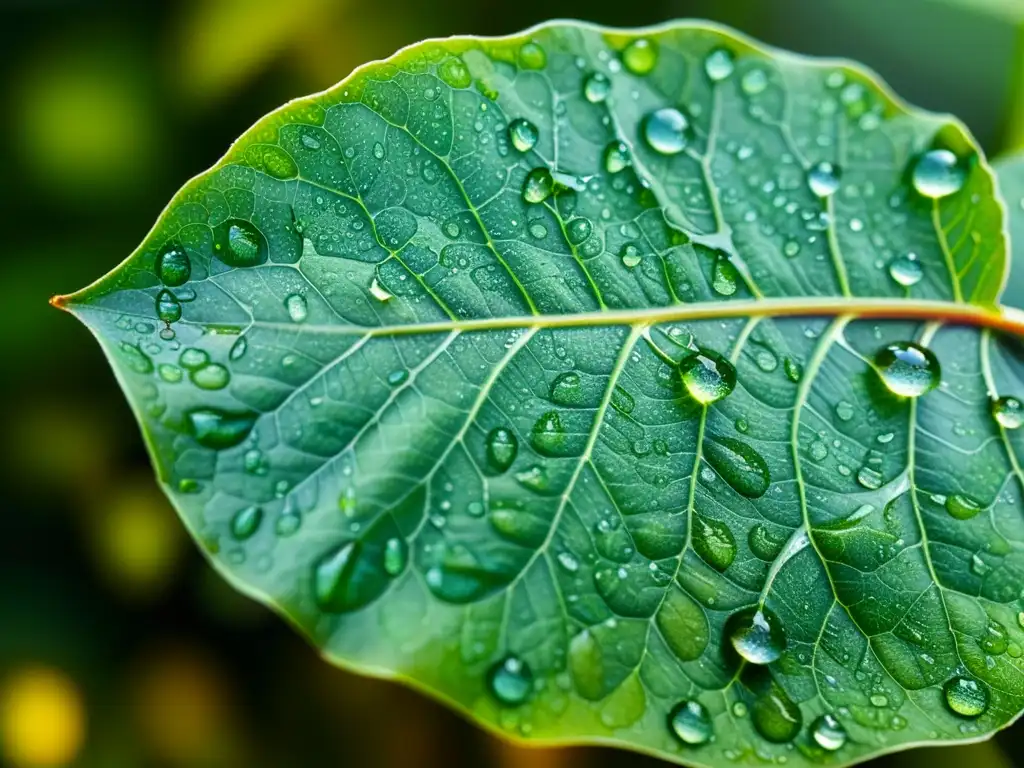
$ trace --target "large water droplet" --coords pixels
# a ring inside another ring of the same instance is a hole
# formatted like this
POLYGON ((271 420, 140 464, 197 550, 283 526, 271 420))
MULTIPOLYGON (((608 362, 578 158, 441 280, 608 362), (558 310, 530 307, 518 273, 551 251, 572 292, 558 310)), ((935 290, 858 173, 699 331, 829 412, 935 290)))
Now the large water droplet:
POLYGON ((640 38, 630 43, 622 52, 622 61, 627 70, 633 74, 642 76, 650 73, 654 68, 657 62, 658 56, 657 44, 653 41, 645 38, 640 38))
POLYGON ((699 515, 693 515, 693 548, 702 559, 718 571, 725 571, 731 564, 735 558, 737 550, 735 540, 731 530, 724 522, 699 515))
POLYGON ((799 708, 779 685, 771 682, 766 690, 754 701, 751 714, 752 723, 759 734, 769 742, 781 744, 791 742, 799 733, 802 723, 802 716, 799 708))
POLYGON ((752 447, 739 439, 728 437, 711 437, 705 441, 703 448, 704 456, 711 465, 734 490, 748 498, 758 498, 766 492, 770 484, 770 471, 763 457, 752 447))
POLYGON ((988 707, 989 695, 987 687, 979 681, 972 679, 958 676, 948 680, 944 686, 945 698, 948 706, 955 713, 966 718, 976 718, 982 715, 988 707))
POLYGON ((350 606, 348 587, 363 545, 356 541, 348 541, 319 560, 314 567, 313 579, 314 595, 317 604, 323 611, 336 612, 347 610, 350 606))
POLYGON ((601 72, 594 72, 584 79, 583 90, 585 98, 591 103, 600 103, 605 101, 610 94, 611 90, 611 84, 609 78, 601 72))
POLYGON ((514 433, 509 429, 502 427, 497 427, 489 432, 486 442, 486 450, 488 462, 493 469, 499 473, 504 472, 509 468, 516 458, 518 450, 518 441, 514 433))
POLYGON ((528 173, 524 181, 522 195, 525 202, 533 204, 541 203, 553 194, 555 182, 548 168, 535 168, 528 173))
POLYGON ((168 324, 173 323, 180 319, 182 314, 182 307, 180 301, 168 290, 164 289, 157 294, 156 301, 156 314, 161 321, 168 324))
POLYGON ((217 258, 228 266, 237 267, 250 267, 266 262, 268 250, 266 240, 256 227, 248 221, 233 219, 224 222, 214 229, 214 247, 217 258))
POLYGON ((186 251, 180 246, 171 243, 163 249, 157 257, 155 264, 155 273, 164 285, 175 287, 182 285, 188 281, 191 273, 191 263, 186 251))
POLYGON ((1018 429, 1024 422, 1024 405, 1017 398, 1010 396, 1003 396, 993 401, 991 408, 993 416, 997 422, 1005 429, 1018 429))
POLYGON ((230 373, 226 367, 217 363, 209 363, 190 372, 190 379, 197 387, 207 390, 217 390, 222 389, 227 386, 230 381, 230 373))
POLYGON ((567 237, 572 245, 579 245, 588 239, 592 233, 593 227, 592 222, 588 219, 584 217, 578 217, 571 220, 566 226, 567 237))
POLYGON ((961 520, 967 520, 972 518, 981 512, 982 506, 976 501, 968 496, 960 494, 953 494, 947 497, 944 505, 947 512, 956 519, 961 520))
POLYGON ((683 360, 680 364, 681 379, 687 391, 692 398, 703 405, 707 405, 722 399, 732 392, 736 383, 736 368, 725 358, 710 350, 700 350, 683 360))
POLYGON ((826 198, 831 196, 840 188, 841 172, 839 168, 831 163, 822 161, 818 163, 809 170, 807 176, 808 186, 813 193, 820 198, 826 198))
POLYGON ((190 432, 199 444, 211 449, 220 450, 238 445, 249 435, 256 421, 256 415, 251 413, 235 413, 209 408, 202 408, 187 412, 187 418, 190 432))
POLYGON ((786 647, 786 639, 779 618, 765 607, 750 607, 734 614, 727 620, 726 631, 732 646, 743 659, 752 664, 764 665, 777 661, 786 647))
POLYGON ((710 715, 705 707, 695 700, 687 700, 679 703, 671 711, 668 718, 668 723, 673 734, 686 745, 697 746, 707 743, 713 735, 713 725, 710 715))
POLYGON ((1009 644, 1009 636, 1005 627, 1001 624, 995 621, 990 621, 987 626, 984 635, 979 643, 980 647, 987 653, 994 655, 999 655, 1007 651, 1009 644))
POLYGON ((566 434, 559 413, 555 411, 548 411, 538 419, 531 431, 530 438, 531 444, 537 452, 545 456, 558 456, 564 453, 567 440, 566 434))
POLYGON ((539 136, 538 129, 534 124, 523 118, 519 118, 512 121, 508 127, 508 135, 513 146, 520 152, 526 152, 532 149, 537 143, 539 136))
POLYGON ((526 69, 540 70, 544 68, 547 62, 546 51, 541 45, 534 41, 528 41, 521 46, 519 50, 518 58, 520 66, 526 69))
POLYGON ((912 175, 913 184, 918 193, 929 198, 938 199, 955 193, 961 189, 965 180, 965 172, 958 164, 957 157, 950 151, 943 148, 926 152, 917 161, 914 167, 912 175))
POLYGON ((556 404, 577 407, 583 404, 585 400, 581 384, 581 379, 578 373, 570 371, 558 375, 551 384, 549 395, 549 399, 556 404))
POLYGON ((923 267, 915 253, 896 256, 889 262, 888 269, 890 276, 895 282, 904 287, 910 287, 920 282, 924 274, 923 267))
POLYGON ((688 120, 679 110, 672 108, 663 108, 650 113, 643 119, 641 128, 643 136, 647 144, 654 150, 665 155, 674 155, 683 151, 688 143, 687 133, 689 126, 688 120))
POLYGON ((847 733, 837 718, 830 714, 824 714, 815 719, 810 726, 810 731, 813 739, 821 748, 830 751, 836 751, 845 745, 847 738, 847 733))
POLYGON ((231 521, 230 526, 231 534, 236 540, 243 541, 253 536, 259 528, 263 519, 263 509, 257 506, 250 506, 242 509, 235 513, 231 521))
POLYGON ((530 696, 533 686, 533 678, 532 673, 527 663, 514 655, 509 655, 491 667, 487 675, 487 682, 488 688, 494 697, 501 703, 507 706, 515 706, 523 704, 530 696))
POLYGON ((715 260, 712 276, 712 287, 715 292, 723 296, 730 296, 735 294, 738 287, 739 275, 738 271, 730 259, 725 254, 719 254, 715 260))
POLYGON ((292 322, 299 323, 306 321, 308 310, 306 299, 300 294, 292 294, 287 297, 284 302, 286 310, 292 322))
POLYGON ((604 149, 604 165, 606 170, 610 173, 614 174, 620 172, 629 166, 630 162, 628 147, 622 141, 613 141, 604 149))
POLYGON ((875 361, 876 369, 886 387, 895 394, 906 397, 918 397, 932 390, 939 384, 941 376, 940 365, 934 354, 928 349, 912 342, 898 342, 887 346, 876 352, 875 361))
POLYGON ((735 66, 733 54, 728 50, 724 48, 718 48, 711 51, 704 60, 704 69, 709 79, 713 82, 719 82, 728 78, 733 74, 735 66))
POLYGON ((773 562, 782 550, 786 542, 785 537, 775 534, 768 528, 760 523, 750 529, 747 540, 752 553, 758 558, 766 562, 773 562))

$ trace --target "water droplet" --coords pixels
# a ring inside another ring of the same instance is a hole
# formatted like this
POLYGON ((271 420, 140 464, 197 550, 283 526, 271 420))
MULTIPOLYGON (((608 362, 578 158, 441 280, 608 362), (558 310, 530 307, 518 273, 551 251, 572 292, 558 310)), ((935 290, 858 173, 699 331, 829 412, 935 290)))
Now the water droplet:
POLYGON ((957 157, 950 151, 943 148, 926 152, 917 161, 914 167, 912 175, 913 184, 918 193, 929 198, 938 199, 955 193, 961 189, 965 180, 965 172, 958 164, 957 157))
POLYGON ((847 738, 847 733, 837 718, 830 714, 824 714, 815 719, 812 723, 810 729, 814 741, 823 749, 830 751, 837 751, 845 745, 847 738))
POLYGON ((899 342, 884 347, 874 356, 876 369, 883 382, 890 391, 897 395, 905 397, 918 397, 930 391, 938 385, 941 375, 939 362, 930 350, 912 342, 899 342))
POLYGON ((522 195, 525 202, 534 204, 543 202, 554 193, 554 180, 548 168, 536 168, 527 173, 522 190, 522 195))
POLYGON ((622 61, 627 70, 633 74, 642 76, 650 73, 654 68, 657 62, 658 56, 657 44, 653 41, 645 38, 640 38, 630 43, 622 52, 622 61))
POLYGON ((853 405, 847 401, 841 401, 835 405, 835 410, 836 416, 842 421, 848 421, 852 419, 855 413, 855 410, 853 405))
POLYGON ((793 383, 799 383, 802 377, 802 370, 800 364, 792 358, 788 356, 784 358, 783 366, 786 377, 793 383))
POLYGON ((715 260, 712 276, 712 287, 715 292, 723 296, 730 296, 736 293, 738 284, 739 276, 738 271, 729 258, 723 254, 718 254, 715 260))
POLYGON ((170 383, 177 383, 181 381, 183 377, 182 370, 176 366, 171 364, 160 364, 157 368, 158 374, 163 381, 170 383))
POLYGON ((317 604, 322 610, 330 612, 339 612, 352 609, 352 597, 348 592, 362 548, 361 543, 357 541, 348 541, 323 557, 314 566, 313 578, 314 596, 317 604))
POLYGON ((770 664, 778 659, 786 647, 786 639, 780 621, 774 613, 763 607, 757 608, 751 607, 733 614, 727 621, 726 630, 732 646, 743 659, 750 663, 760 665, 770 664))
POLYGON ((182 314, 182 306, 178 299, 168 290, 164 289, 157 294, 156 301, 156 314, 161 321, 168 324, 173 323, 180 319, 182 314))
POLYGON ((712 437, 704 441, 703 451, 707 461, 735 491, 748 498, 758 498, 766 492, 770 484, 770 471, 763 457, 752 447, 739 439, 727 437, 712 437))
POLYGON ((557 404, 575 407, 582 405, 584 400, 579 373, 570 371, 560 374, 553 380, 549 392, 549 399, 557 404))
POLYGON ((242 509, 235 513, 231 520, 230 527, 232 536, 237 540, 242 541, 251 537, 256 533, 260 526, 263 518, 263 509, 257 506, 250 506, 242 509))
POLYGON ((245 336, 240 336, 232 346, 229 352, 229 359, 232 361, 237 361, 243 357, 247 350, 248 342, 245 336))
POLYGON ((1017 398, 1009 396, 1004 396, 993 401, 991 408, 993 416, 998 423, 1005 429, 1018 429, 1024 422, 1024 406, 1017 398))
POLYGON ((190 372, 190 379, 194 385, 202 389, 211 390, 217 390, 222 389, 227 386, 230 381, 230 374, 227 368, 217 363, 210 363, 190 372))
POLYGON ((488 462, 493 469, 500 473, 505 472, 515 460, 518 452, 518 441, 514 433, 509 429, 502 427, 497 427, 489 432, 486 442, 486 450, 488 462))
POLYGON ((988 706, 989 694, 984 684, 973 679, 958 676, 948 680, 944 686, 945 698, 948 706, 953 712, 966 718, 977 718, 985 712, 988 706))
POLYGON ((620 172, 629 166, 630 162, 628 147, 622 141, 614 141, 607 145, 604 151, 604 165, 607 172, 614 174, 620 172))
POLYGON ((540 454, 546 456, 558 456, 563 454, 565 449, 567 440, 565 431, 558 411, 548 411, 538 419, 531 431, 530 438, 531 445, 540 454))
POLYGON ((986 627, 985 633, 979 644, 983 650, 992 655, 999 655, 1007 651, 1009 644, 1009 637, 1006 628, 1001 624, 995 621, 990 621, 986 627))
POLYGON ((179 364, 187 370, 193 371, 198 369, 205 365, 209 362, 209 356, 204 350, 189 347, 183 350, 179 358, 179 364))
POLYGON ((579 245, 588 239, 592 233, 593 225, 589 219, 583 217, 579 217, 570 221, 566 227, 567 237, 571 244, 575 245, 579 245))
POLYGON ((266 239, 249 221, 230 219, 217 226, 214 231, 214 247, 217 259, 231 267, 249 267, 264 263, 267 259, 268 249, 266 239))
POLYGON ((583 90, 585 98, 591 103, 600 103, 605 101, 610 94, 611 90, 611 84, 609 78, 601 72, 594 72, 588 76, 584 81, 583 90))
POLYGON ((388 385, 397 387, 405 383, 409 378, 409 371, 406 369, 397 369, 388 373, 387 379, 388 385))
POLYGON ((616 385, 613 390, 610 403, 611 407, 621 414, 628 415, 635 409, 635 401, 632 395, 627 392, 621 385, 616 385))
POLYGON ((642 134, 647 144, 655 151, 665 155, 674 155, 683 151, 688 143, 687 133, 689 126, 688 120, 679 110, 672 108, 663 108, 650 113, 642 121, 642 134))
POLYGON ((709 79, 713 82, 720 82, 728 78, 733 74, 735 66, 733 54, 728 50, 724 48, 718 48, 711 51, 704 60, 704 69, 709 79))
POLYGON ((520 66, 526 69, 531 69, 538 70, 544 68, 547 62, 546 53, 543 47, 534 41, 530 41, 523 44, 519 51, 519 62, 520 66))
POLYGON ((876 490, 882 486, 884 479, 880 472, 874 468, 866 465, 858 470, 857 479, 860 485, 869 490, 876 490))
POLYGON ((315 136, 308 134, 303 134, 301 137, 301 142, 305 148, 312 150, 318 150, 321 145, 320 141, 315 136))
POLYGON ((170 244, 163 249, 157 257, 155 264, 155 271, 157 276, 163 284, 172 287, 180 286, 188 281, 191 273, 191 261, 183 248, 174 244, 170 244))
POLYGON ((947 497, 944 505, 947 512, 956 519, 961 520, 967 520, 972 518, 982 511, 982 506, 976 501, 968 496, 960 494, 953 494, 947 497))
POLYGON ((923 276, 923 267, 915 253, 895 256, 889 263, 888 268, 889 275, 895 282, 904 287, 910 287, 920 282, 923 276))
POLYGON ((471 84, 472 79, 468 69, 461 59, 452 57, 442 62, 438 69, 438 74, 442 81, 453 88, 466 88, 471 84))
POLYGON ((684 359, 680 364, 680 372, 683 384, 691 397, 702 405, 707 405, 722 399, 732 392, 736 383, 736 372, 734 367, 728 360, 714 352, 707 350, 699 350, 698 352, 684 359))
POLYGON ((209 408, 202 408, 187 412, 189 431, 200 445, 216 450, 221 450, 233 447, 239 444, 249 435, 256 421, 256 415, 251 413, 235 413, 209 408))
POLYGON ((748 70, 741 79, 741 87, 744 93, 748 95, 756 95, 761 93, 767 88, 768 82, 768 77, 765 71, 759 68, 748 70))
POLYGON ((620 257, 624 266, 631 269, 639 265, 642 261, 642 254, 635 244, 626 243, 620 251, 620 257))
POLYGON ((765 525, 757 524, 749 531, 747 540, 750 550, 756 557, 766 562, 773 562, 783 549, 786 541, 784 537, 774 535, 765 525))
POLYGON ((756 699, 752 708, 752 723, 759 734, 769 742, 782 744, 792 741, 799 733, 802 723, 802 716, 799 708, 779 685, 770 682, 767 690, 756 699))
POLYGON ((284 303, 288 314, 292 322, 299 323, 306 321, 308 310, 306 299, 300 294, 292 294, 287 297, 284 303))
POLYGON ((724 522, 699 515, 694 515, 693 546, 697 554, 706 562, 718 571, 725 571, 731 564, 735 558, 737 550, 734 537, 729 527, 724 522))
POLYGON ((831 163, 822 161, 818 163, 809 170, 807 176, 808 186, 813 193, 820 198, 826 198, 831 196, 839 189, 841 177, 841 170, 831 163))
POLYGON ((375 276, 371 281, 369 289, 371 296, 378 301, 382 302, 386 302, 393 298, 393 294, 392 294, 380 284, 375 276))
POLYGON ((668 720, 672 733, 686 745, 697 746, 707 743, 713 735, 713 725, 710 715, 705 707, 695 700, 689 700, 678 703, 671 711, 668 720))
POLYGON ((539 137, 538 129, 534 124, 523 118, 519 118, 512 121, 508 127, 508 135, 513 146, 520 152, 527 152, 535 146, 539 137))
POLYGON ((384 568, 387 573, 392 576, 396 576, 404 570, 408 558, 407 551, 408 553, 407 545, 404 539, 392 537, 386 541, 384 549, 384 568))
POLYGON ((372 154, 375 159, 379 160, 383 160, 386 156, 386 152, 383 144, 379 142, 375 142, 372 148, 372 154))
POLYGON ((560 565, 569 573, 575 573, 579 567, 579 562, 570 552, 561 552, 557 555, 557 559, 560 565))
POLYGON ((515 706, 523 704, 530 696, 533 686, 533 677, 530 669, 526 662, 513 655, 509 655, 491 667, 487 675, 487 685, 493 696, 502 704, 509 706, 515 706))

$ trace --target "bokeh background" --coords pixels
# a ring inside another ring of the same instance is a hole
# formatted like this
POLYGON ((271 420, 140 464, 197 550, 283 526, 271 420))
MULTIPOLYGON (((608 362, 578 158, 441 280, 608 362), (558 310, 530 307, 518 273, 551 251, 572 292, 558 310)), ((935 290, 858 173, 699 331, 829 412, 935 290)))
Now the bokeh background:
MULTIPOLYGON (((507 34, 556 15, 631 27, 685 16, 716 19, 783 47, 814 54, 850 56, 873 66, 910 102, 961 116, 992 157, 1024 145, 1024 0, 292 0, 139 0, 117 3, 88 0, 0 0, 0 234, 0 709, 0 765, 20 768, 55 766, 205 768, 323 766, 650 767, 657 761, 607 749, 532 750, 503 744, 431 701, 394 684, 359 678, 327 666, 283 621, 231 591, 206 565, 155 484, 136 426, 98 347, 76 321, 46 306, 49 295, 77 289, 116 265, 136 246, 178 186, 216 161, 234 138, 265 113, 291 98, 331 86, 358 65, 422 38, 462 33, 507 34)), ((879 760, 873 766, 998 768, 1024 764, 1024 724, 980 745, 919 751, 879 760)))

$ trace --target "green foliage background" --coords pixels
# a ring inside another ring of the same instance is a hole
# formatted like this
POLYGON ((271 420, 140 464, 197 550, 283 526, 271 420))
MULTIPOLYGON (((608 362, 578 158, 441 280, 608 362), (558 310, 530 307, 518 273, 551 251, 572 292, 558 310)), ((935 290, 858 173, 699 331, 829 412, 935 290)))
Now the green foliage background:
MULTIPOLYGON (((118 263, 142 238, 165 203, 186 179, 209 166, 258 117, 294 96, 328 87, 364 61, 384 57, 416 39, 460 33, 506 34, 554 15, 628 27, 692 15, 725 22, 768 42, 800 52, 849 56, 875 68, 904 98, 923 107, 956 113, 971 127, 991 157, 1021 145, 1021 17, 1016 0, 809 0, 621 3, 568 1, 507 3, 293 0, 219 0, 123 5, 85 0, 7 3, 0 27, 6 50, 0 82, 4 106, 2 213, 6 238, 0 270, 0 353, 5 361, 2 405, 9 446, 1 469, 5 534, 0 540, 0 762, 38 765, 14 758, 5 726, 15 684, 33 666, 61 671, 85 709, 84 741, 63 764, 87 766, 280 766, 347 760, 360 765, 655 765, 644 757, 592 750, 528 751, 500 744, 440 707, 396 686, 360 679, 328 667, 282 623, 230 591, 203 562, 156 487, 133 420, 100 353, 83 328, 45 306, 49 294, 74 289, 118 263)), ((991 744, 905 754, 876 763, 1011 765, 1021 739, 1013 728, 991 744)), ((50 706, 51 727, 59 729, 61 708, 50 706)))

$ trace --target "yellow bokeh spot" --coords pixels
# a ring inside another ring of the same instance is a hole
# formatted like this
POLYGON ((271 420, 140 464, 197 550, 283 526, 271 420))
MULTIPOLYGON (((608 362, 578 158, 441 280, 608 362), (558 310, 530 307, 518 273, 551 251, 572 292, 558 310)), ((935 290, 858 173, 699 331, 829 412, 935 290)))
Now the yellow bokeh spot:
POLYGON ((57 670, 39 667, 17 671, 0 686, 0 749, 5 763, 18 768, 56 768, 70 764, 80 751, 85 737, 85 711, 80 692, 72 680, 57 670))

